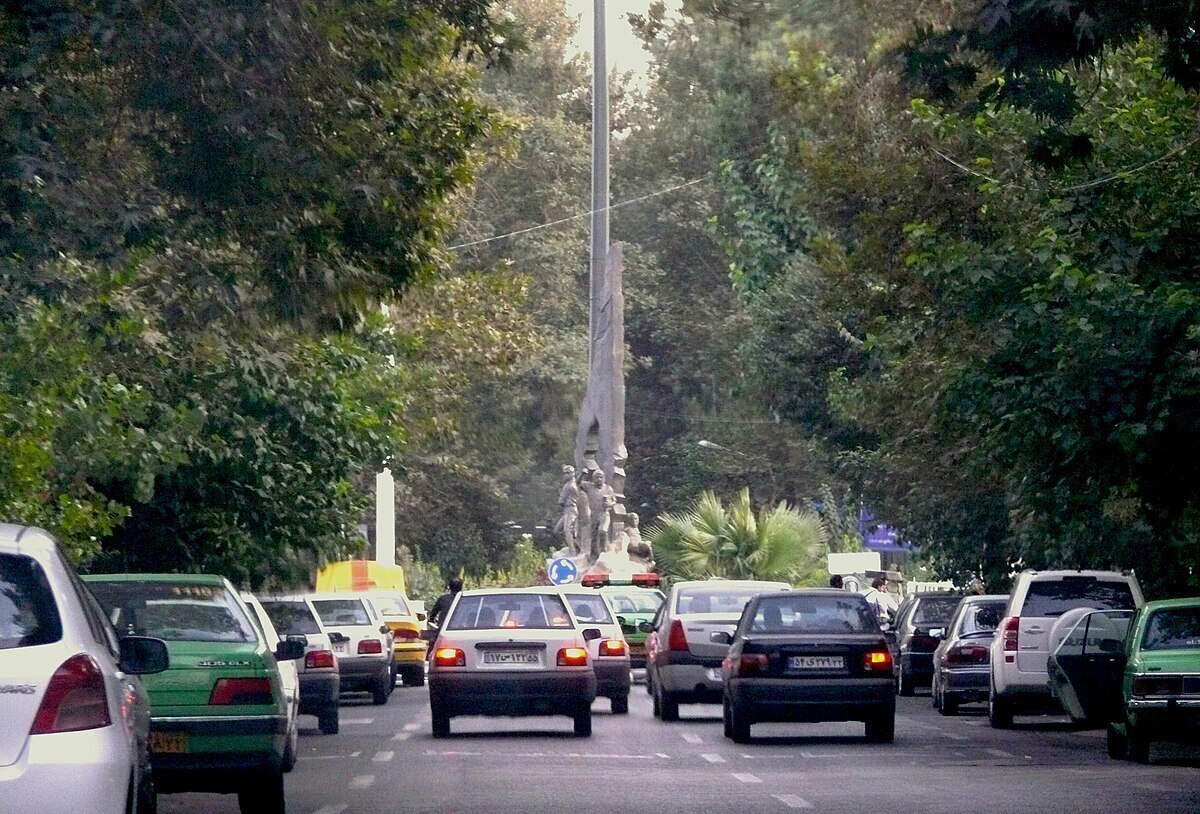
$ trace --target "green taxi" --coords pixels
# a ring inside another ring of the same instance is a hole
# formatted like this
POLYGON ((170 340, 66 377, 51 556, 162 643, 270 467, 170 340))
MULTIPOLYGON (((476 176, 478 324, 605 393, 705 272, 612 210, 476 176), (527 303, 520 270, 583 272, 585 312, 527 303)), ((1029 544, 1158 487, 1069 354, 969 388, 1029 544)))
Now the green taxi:
POLYGON ((640 670, 646 666, 646 643, 651 621, 666 598, 659 588, 659 575, 651 573, 636 574, 630 580, 614 580, 605 575, 586 575, 582 581, 583 586, 596 588, 605 595, 617 616, 629 649, 631 668, 640 670))
POLYGON ((151 762, 159 792, 202 791, 237 794, 242 813, 283 814, 285 810, 283 775, 289 713, 276 660, 301 658, 305 644, 295 637, 280 642, 275 650, 269 647, 235 588, 223 577, 212 575, 149 574, 85 575, 84 580, 119 632, 159 637, 167 643, 171 667, 143 680, 151 702, 151 762))

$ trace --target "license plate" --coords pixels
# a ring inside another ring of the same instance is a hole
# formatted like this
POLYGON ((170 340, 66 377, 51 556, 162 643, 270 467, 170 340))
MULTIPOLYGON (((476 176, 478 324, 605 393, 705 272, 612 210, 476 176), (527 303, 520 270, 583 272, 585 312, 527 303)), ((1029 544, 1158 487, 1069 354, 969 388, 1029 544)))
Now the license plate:
POLYGON ((332 645, 334 653, 339 654, 347 654, 347 643, 333 643, 332 645))
POLYGON ((707 674, 708 680, 716 682, 722 681, 722 676, 720 668, 712 668, 707 670, 707 674))
POLYGON ((509 664, 532 665, 540 664, 540 657, 537 652, 525 651, 489 651, 483 653, 483 663, 500 665, 509 664))
POLYGON ((172 732, 151 732, 149 741, 150 751, 157 753, 187 753, 187 734, 172 732))
POLYGON ((846 670, 845 657, 837 656, 793 656, 788 658, 788 669, 793 670, 846 670))

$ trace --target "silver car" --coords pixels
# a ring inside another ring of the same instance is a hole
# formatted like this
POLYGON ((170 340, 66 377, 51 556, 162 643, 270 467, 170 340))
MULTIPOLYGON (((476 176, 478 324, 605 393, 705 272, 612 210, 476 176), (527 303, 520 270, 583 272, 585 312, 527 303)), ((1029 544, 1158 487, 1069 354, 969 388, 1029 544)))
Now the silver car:
POLYGON ((723 691, 721 664, 729 650, 728 637, 724 642, 714 641, 713 633, 732 635, 748 601, 758 594, 792 589, 789 583, 775 581, 713 580, 676 582, 658 615, 654 632, 657 644, 647 655, 647 680, 652 693, 654 714, 666 722, 678 720, 680 703, 722 703, 723 691))
POLYGON ((102 814, 155 811, 156 799, 149 759, 149 701, 137 675, 165 671, 169 661, 164 641, 147 637, 119 637, 47 532, 31 527, 0 525, 0 721, 0 794, 4 809, 25 814, 47 814, 74 811, 102 814))

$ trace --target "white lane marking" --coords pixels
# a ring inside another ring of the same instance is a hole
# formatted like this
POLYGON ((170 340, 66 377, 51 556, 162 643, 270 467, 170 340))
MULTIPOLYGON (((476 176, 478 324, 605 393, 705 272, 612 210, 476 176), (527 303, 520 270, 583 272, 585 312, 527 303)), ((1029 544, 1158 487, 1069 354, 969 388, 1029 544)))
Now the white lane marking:
POLYGON ((668 754, 660 753, 656 753, 657 757, 666 759, 670 757, 668 754))
POLYGON ((375 784, 376 778, 374 775, 360 775, 352 778, 349 784, 351 788, 368 788, 375 784))
POLYGON ((407 740, 411 737, 413 733, 406 731, 402 731, 393 736, 392 740, 397 741, 403 741, 407 740))
POLYGON ((604 753, 555 753, 537 752, 517 753, 506 751, 487 752, 475 751, 442 751, 426 750, 424 754, 428 756, 457 757, 476 757, 531 758, 542 758, 546 757, 596 760, 601 759, 626 760, 653 760, 657 757, 669 758, 669 755, 655 755, 604 753))
POLYGON ((348 808, 348 804, 337 804, 325 806, 315 811, 314 814, 340 814, 348 808))
POLYGON ((746 773, 733 773, 733 777, 743 783, 762 783, 761 779, 752 774, 746 773))
POLYGON ((310 756, 299 756, 299 760, 305 761, 318 760, 346 759, 351 757, 351 755, 314 755, 310 756))
POLYGON ((968 740, 968 737, 963 735, 943 731, 940 733, 942 737, 953 740, 959 741, 968 740))
POLYGON ((700 744, 703 742, 703 738, 698 734, 690 732, 681 733, 681 737, 687 742, 691 744, 700 744))
POLYGON ((1164 784, 1152 783, 1146 782, 1148 783, 1138 783, 1134 785, 1138 788, 1158 792, 1172 792, 1177 790, 1164 784))
POLYGON ((1006 759, 1016 757, 1012 753, 998 749, 987 749, 986 752, 991 755, 998 758, 1006 759))
POLYGON ((355 758, 359 757, 362 753, 361 750, 356 750, 350 754, 350 757, 355 758))
POLYGON ((374 723, 375 720, 372 716, 367 718, 340 718, 340 725, 369 725, 374 723))
POLYGON ((772 795, 787 807, 795 809, 801 809, 812 808, 812 804, 806 800, 796 795, 785 794, 783 795, 772 795))
POLYGON ((705 760, 710 763, 724 763, 726 762, 725 758, 718 754, 702 754, 701 757, 705 760))
POLYGON ((389 762, 394 758, 395 752, 393 751, 380 751, 375 753, 372 759, 373 762, 378 763, 389 762))
POLYGON ((401 728, 405 731, 415 731, 420 728, 420 724, 416 722, 411 722, 405 725, 401 728))

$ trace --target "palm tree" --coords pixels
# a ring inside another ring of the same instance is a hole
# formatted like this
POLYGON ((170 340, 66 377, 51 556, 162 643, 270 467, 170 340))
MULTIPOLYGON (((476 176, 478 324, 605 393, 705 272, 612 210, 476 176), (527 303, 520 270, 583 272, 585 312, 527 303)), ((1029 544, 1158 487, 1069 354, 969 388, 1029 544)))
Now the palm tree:
POLYGON ((783 580, 799 584, 825 585, 826 531, 820 519, 812 512, 795 509, 783 501, 773 508, 763 508, 756 514, 751 503, 749 490, 744 488, 727 510, 715 493, 705 491, 692 510, 682 515, 665 514, 647 531, 660 571, 680 579, 702 579, 712 577, 783 580))

